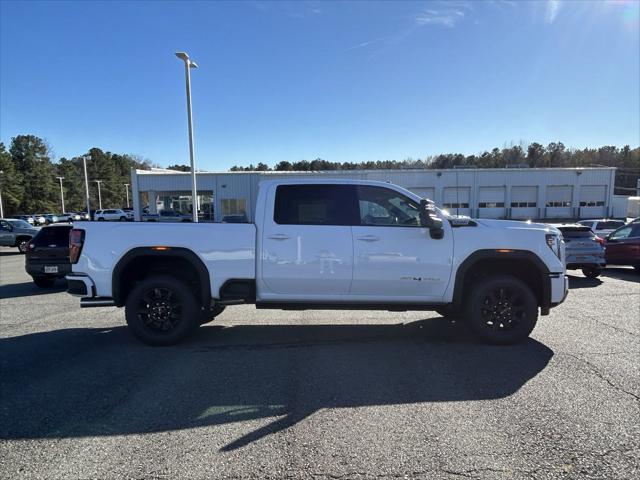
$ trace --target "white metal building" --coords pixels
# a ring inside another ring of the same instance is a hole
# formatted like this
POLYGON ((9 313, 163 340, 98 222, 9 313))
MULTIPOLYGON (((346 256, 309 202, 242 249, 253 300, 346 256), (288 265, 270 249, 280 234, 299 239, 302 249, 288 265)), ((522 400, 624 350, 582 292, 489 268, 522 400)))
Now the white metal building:
MULTIPOLYGON (((427 170, 368 170, 309 172, 225 172, 219 173, 197 172, 197 182, 200 210, 208 213, 212 219, 219 222, 226 215, 245 213, 249 220, 253 220, 259 180, 265 177, 272 178, 309 177, 366 179, 393 183, 408 189, 450 211, 478 218, 543 219, 601 218, 613 215, 613 198, 615 168, 530 168, 427 170)), ((131 182, 136 219, 140 219, 143 195, 149 199, 149 210, 153 213, 163 208, 188 211, 191 203, 190 174, 164 170, 133 170, 131 182)))

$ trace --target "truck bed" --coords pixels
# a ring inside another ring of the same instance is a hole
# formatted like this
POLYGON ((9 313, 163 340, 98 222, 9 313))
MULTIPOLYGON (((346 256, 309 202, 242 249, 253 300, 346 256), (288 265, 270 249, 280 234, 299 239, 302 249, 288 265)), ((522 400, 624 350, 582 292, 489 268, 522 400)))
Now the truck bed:
POLYGON ((73 265, 73 271, 88 274, 95 284, 97 296, 112 297, 112 275, 114 267, 123 255, 134 248, 152 246, 174 248, 185 248, 194 252, 204 263, 209 271, 212 297, 216 298, 221 287, 228 279, 255 279, 255 267, 256 229, 254 224, 185 223, 169 223, 137 222, 133 223, 84 222, 78 227, 85 230, 85 240, 81 258, 77 264, 73 265))

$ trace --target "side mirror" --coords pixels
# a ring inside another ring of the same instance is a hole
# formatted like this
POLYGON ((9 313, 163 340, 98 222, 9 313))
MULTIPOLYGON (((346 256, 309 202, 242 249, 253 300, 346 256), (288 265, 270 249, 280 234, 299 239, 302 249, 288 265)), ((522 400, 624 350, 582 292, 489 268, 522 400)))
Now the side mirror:
POLYGON ((425 227, 429 229, 431 238, 436 239, 442 239, 444 236, 444 232, 442 220, 436 216, 432 209, 429 208, 428 203, 425 199, 422 199, 420 203, 420 220, 421 226, 425 227))

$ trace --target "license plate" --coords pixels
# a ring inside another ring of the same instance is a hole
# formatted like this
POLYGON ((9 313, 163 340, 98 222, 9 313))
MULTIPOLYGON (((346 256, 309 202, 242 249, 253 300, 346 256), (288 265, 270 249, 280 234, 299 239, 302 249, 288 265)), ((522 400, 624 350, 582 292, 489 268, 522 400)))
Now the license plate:
POLYGON ((45 266, 44 269, 44 273, 58 273, 58 266, 45 266))

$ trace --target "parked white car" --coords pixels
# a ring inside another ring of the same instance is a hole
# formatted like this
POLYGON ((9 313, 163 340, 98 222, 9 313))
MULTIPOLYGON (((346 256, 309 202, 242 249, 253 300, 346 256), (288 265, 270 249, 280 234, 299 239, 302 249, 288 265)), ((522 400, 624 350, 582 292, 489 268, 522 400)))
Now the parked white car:
POLYGON ((96 210, 94 214, 94 220, 99 221, 126 221, 133 218, 132 212, 126 212, 121 209, 103 209, 101 210, 96 210))
POLYGON ((591 219, 587 220, 582 220, 577 222, 578 224, 583 225, 589 227, 599 238, 604 238, 611 233, 617 229, 625 225, 625 222, 622 220, 608 219, 591 219))
POLYGON ((568 291, 562 236, 557 229, 541 224, 496 220, 453 218, 410 191, 394 185, 374 181, 286 179, 260 183, 254 223, 189 223, 184 225, 135 223, 119 225, 82 224, 70 233, 70 258, 73 272, 67 276, 69 293, 82 297, 81 306, 124 306, 127 323, 137 339, 152 345, 176 344, 230 305, 249 302, 262 309, 308 309, 433 310, 465 320, 480 339, 497 344, 511 344, 527 338, 537 323, 538 313, 546 316, 551 308, 563 302, 568 291))

